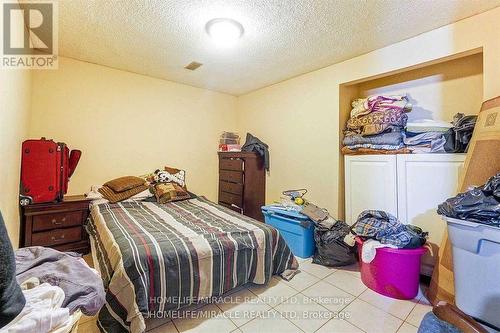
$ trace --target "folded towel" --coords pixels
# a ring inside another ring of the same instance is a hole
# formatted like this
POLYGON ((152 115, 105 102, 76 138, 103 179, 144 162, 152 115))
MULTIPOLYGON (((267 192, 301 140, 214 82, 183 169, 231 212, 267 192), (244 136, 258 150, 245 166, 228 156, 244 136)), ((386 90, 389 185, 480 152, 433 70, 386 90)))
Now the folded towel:
POLYGON ((453 127, 453 126, 450 122, 433 120, 431 119, 425 119, 412 122, 408 122, 406 125, 406 130, 409 132, 419 133, 430 132, 445 132, 449 129, 453 127))
POLYGON ((403 133, 400 131, 396 131, 392 132, 384 133, 368 136, 363 136, 359 134, 349 135, 344 137, 343 143, 347 146, 361 144, 387 145, 400 145, 403 141, 403 133))

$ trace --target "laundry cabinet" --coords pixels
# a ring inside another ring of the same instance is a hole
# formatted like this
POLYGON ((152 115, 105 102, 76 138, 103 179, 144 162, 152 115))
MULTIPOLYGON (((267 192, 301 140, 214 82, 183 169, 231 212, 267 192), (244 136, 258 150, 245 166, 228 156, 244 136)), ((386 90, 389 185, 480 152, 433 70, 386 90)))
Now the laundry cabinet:
POLYGON ((348 225, 356 222, 358 216, 363 210, 370 209, 387 211, 397 217, 401 222, 416 225, 429 232, 429 241, 436 244, 440 244, 445 228, 445 224, 436 212, 437 206, 446 199, 455 195, 458 188, 459 174, 465 160, 465 154, 402 154, 398 155, 345 155, 345 218, 348 225))

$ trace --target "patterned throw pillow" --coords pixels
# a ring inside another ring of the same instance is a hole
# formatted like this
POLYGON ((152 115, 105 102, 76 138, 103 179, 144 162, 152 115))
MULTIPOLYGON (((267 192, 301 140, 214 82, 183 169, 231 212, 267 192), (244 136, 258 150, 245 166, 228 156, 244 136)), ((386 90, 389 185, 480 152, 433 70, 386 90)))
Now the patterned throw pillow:
POLYGON ((182 200, 191 198, 190 194, 182 187, 176 183, 171 182, 169 183, 158 183, 153 186, 153 191, 155 194, 158 203, 163 204, 169 202, 182 200))
POLYGON ((113 189, 105 185, 98 189, 98 191, 103 195, 103 197, 109 201, 109 202, 114 203, 128 199, 137 194, 142 192, 149 188, 145 185, 141 185, 137 187, 127 190, 121 192, 117 192, 113 191, 113 189))

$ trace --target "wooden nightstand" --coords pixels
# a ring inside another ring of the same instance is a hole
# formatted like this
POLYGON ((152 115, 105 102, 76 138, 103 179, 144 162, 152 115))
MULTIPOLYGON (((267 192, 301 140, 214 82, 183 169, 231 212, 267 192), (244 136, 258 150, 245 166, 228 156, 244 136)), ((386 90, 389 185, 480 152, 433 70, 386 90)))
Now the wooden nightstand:
POLYGON ((90 200, 86 199, 83 195, 78 196, 66 196, 62 202, 53 202, 49 203, 33 204, 22 207, 20 242, 20 247, 35 246, 41 246, 50 247, 62 251, 73 251, 85 254, 90 251, 88 235, 84 229, 84 225, 89 214, 89 206, 90 200))

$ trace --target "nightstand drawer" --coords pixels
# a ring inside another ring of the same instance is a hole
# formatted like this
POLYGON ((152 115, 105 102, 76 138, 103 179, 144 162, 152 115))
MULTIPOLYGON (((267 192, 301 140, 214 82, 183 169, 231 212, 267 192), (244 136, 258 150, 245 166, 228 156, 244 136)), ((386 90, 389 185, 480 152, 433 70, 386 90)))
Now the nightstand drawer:
POLYGON ((67 243, 80 241, 82 238, 82 227, 74 227, 70 228, 62 229, 57 229, 49 231, 44 232, 32 233, 32 246, 50 246, 63 244, 67 243))
POLYGON ((37 215, 33 216, 33 232, 35 232, 54 229, 80 225, 82 224, 83 216, 83 211, 75 211, 73 212, 55 213, 51 214, 41 215, 37 215))

